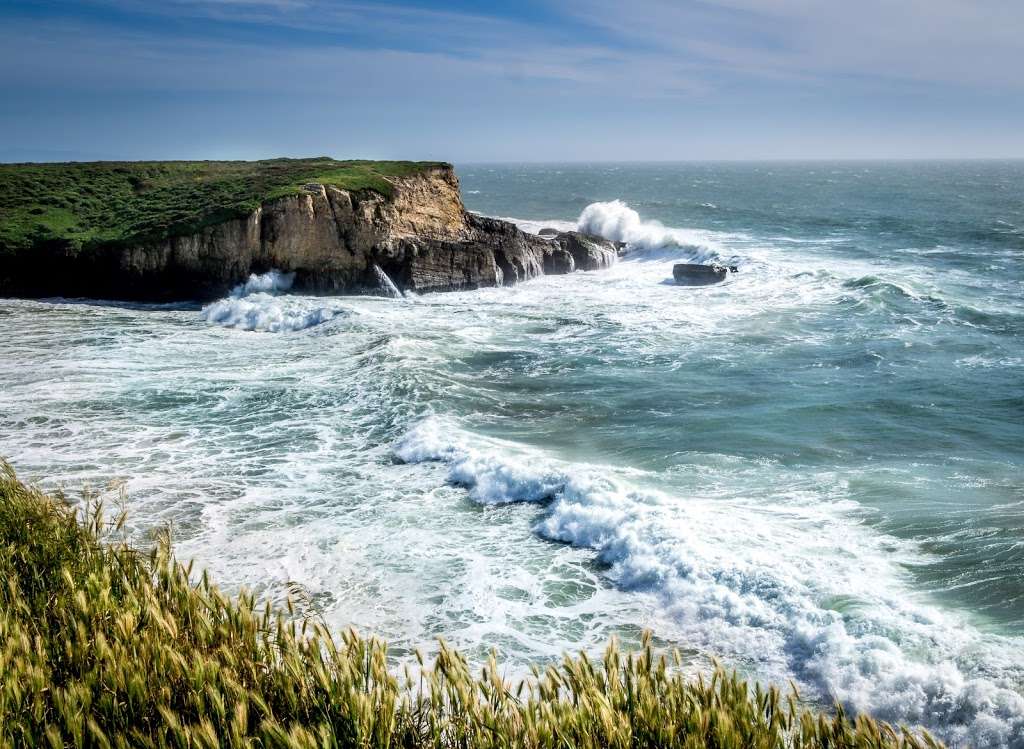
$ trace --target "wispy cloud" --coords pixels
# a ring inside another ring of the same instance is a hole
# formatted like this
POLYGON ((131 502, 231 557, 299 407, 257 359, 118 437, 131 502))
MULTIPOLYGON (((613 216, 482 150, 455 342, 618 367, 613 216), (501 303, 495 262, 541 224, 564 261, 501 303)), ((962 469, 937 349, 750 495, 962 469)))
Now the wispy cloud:
POLYGON ((704 62, 707 67, 755 76, 764 75, 826 80, 838 75, 992 88, 1024 88, 1024 42, 1020 39, 1024 23, 1024 3, 1016 0, 861 0, 857 2, 824 2, 820 0, 705 0, 701 2, 677 2, 670 0, 637 0, 626 5, 615 0, 578 0, 569 6, 578 17, 663 52, 704 62))
POLYGON ((45 25, 8 23, 3 36, 9 60, 16 64, 14 49, 25 50, 28 40, 41 51, 27 56, 34 64, 13 65, 27 81, 38 67, 54 81, 76 82, 92 74, 110 85, 144 76, 173 86, 221 87, 256 68, 284 65, 301 78, 303 60, 334 56, 340 65, 352 63, 348 50, 359 50, 369 67, 381 56, 403 54, 412 66, 427 58, 435 68, 456 60, 466 71, 499 80, 539 79, 584 87, 605 87, 615 96, 630 98, 702 95, 722 85, 769 79, 794 83, 835 85, 837 75, 886 82, 915 82, 1018 90, 1024 86, 1024 45, 1018 36, 1024 25, 1024 3, 1013 0, 863 0, 857 3, 834 3, 817 0, 633 0, 572 0, 558 7, 558 23, 539 23, 493 15, 387 3, 308 0, 95 0, 93 4, 144 17, 176 19, 170 30, 134 30, 107 23, 57 19, 45 25), (130 56, 136 69, 126 70, 116 59, 130 56), (252 29, 272 39, 252 38, 252 29), (181 24, 183 18, 207 22, 181 24))
POLYGON ((1012 0, 862 0, 856 3, 800 0, 569 0, 531 2, 528 12, 513 6, 454 8, 440 0, 403 0, 399 3, 338 0, 13 0, 0 13, 0 136, 9 143, 45 145, 52 112, 75 122, 108 148, 133 139, 150 155, 155 139, 177 145, 218 133, 217 149, 246 133, 270 152, 319 152, 328 135, 379 153, 384 142, 443 157, 529 154, 603 158, 700 157, 876 153, 881 141, 898 153, 1009 153, 1023 150, 1024 45, 1017 38, 1024 25, 1024 2, 1012 0), (164 132, 167 117, 188 124, 184 132, 164 132))
MULTIPOLYGON (((583 88, 595 94, 608 88, 627 98, 676 96, 706 91, 706 84, 690 66, 656 55, 631 52, 506 19, 393 6, 259 0, 170 0, 145 12, 173 15, 176 8, 211 19, 314 32, 317 38, 280 36, 271 44, 209 29, 176 30, 173 34, 81 20, 57 19, 42 26, 35 22, 9 23, 1 55, 0 81, 52 86, 129 87, 186 90, 265 90, 277 84, 290 90, 343 94, 371 83, 401 91, 411 80, 440 92, 457 83, 519 82, 533 80, 583 88), (324 87, 324 80, 345 80, 345 85, 324 87), (351 29, 359 32, 356 41, 345 37, 351 29), (429 44, 412 43, 410 38, 430 40, 429 44)), ((110 0, 123 10, 137 8, 136 0, 110 0)))

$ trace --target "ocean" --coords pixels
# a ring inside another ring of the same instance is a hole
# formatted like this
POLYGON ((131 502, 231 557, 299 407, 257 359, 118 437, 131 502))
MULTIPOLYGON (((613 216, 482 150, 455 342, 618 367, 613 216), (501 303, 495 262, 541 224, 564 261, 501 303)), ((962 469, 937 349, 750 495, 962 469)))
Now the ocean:
POLYGON ((0 300, 0 451, 23 476, 77 493, 84 484, 116 501, 122 487, 134 539, 170 525, 180 558, 193 558, 229 591, 245 586, 278 601, 297 583, 329 625, 376 633, 390 642, 397 662, 441 638, 482 660, 493 648, 513 675, 567 651, 599 652, 612 635, 631 646, 649 628, 658 647, 682 649, 687 668, 702 670, 714 658, 757 680, 796 683, 804 697, 927 728, 954 745, 1024 747, 1024 162, 748 163, 457 165, 468 209, 514 221, 527 230, 581 228, 627 243, 629 251, 613 269, 537 279, 512 287, 394 299, 291 295, 283 273, 258 277, 214 305, 131 305, 82 300, 0 300), (739 269, 719 286, 681 287, 671 282, 674 262, 725 262, 739 269))

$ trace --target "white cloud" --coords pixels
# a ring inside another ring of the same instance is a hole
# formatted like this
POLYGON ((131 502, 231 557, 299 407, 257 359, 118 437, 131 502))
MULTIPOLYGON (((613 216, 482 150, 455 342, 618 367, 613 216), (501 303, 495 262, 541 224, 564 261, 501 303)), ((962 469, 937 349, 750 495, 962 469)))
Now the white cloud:
POLYGON ((274 44, 247 42, 231 37, 231 26, 218 28, 229 38, 168 36, 97 26, 69 27, 68 23, 6 24, 3 74, 67 85, 92 79, 92 85, 159 85, 200 90, 248 87, 258 75, 278 79, 283 71, 300 86, 317 78, 312 64, 335 70, 352 65, 383 66, 438 85, 475 77, 500 82, 534 80, 607 95, 611 100, 702 95, 722 86, 776 80, 796 86, 850 86, 850 78, 893 84, 953 84, 967 88, 1019 90, 1024 84, 1024 45, 1018 36, 1024 27, 1024 2, 1018 0, 861 0, 855 4, 820 0, 633 0, 572 0, 562 7, 574 21, 540 24, 486 15, 377 3, 312 0, 98 0, 128 13, 196 17, 247 24, 275 37, 274 44))

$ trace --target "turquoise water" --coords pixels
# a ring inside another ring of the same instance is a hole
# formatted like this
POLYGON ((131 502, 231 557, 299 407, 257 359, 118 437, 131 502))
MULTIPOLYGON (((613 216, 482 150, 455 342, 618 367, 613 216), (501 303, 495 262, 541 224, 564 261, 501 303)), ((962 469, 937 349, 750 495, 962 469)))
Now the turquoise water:
POLYGON ((795 679, 805 694, 933 729, 955 745, 1024 746, 1024 169, 1024 163, 915 163, 458 166, 468 208, 513 219, 527 230, 584 226, 629 243, 629 252, 612 270, 538 279, 516 287, 398 299, 292 296, 278 277, 263 279, 211 309, 0 300, 7 345, 0 359, 0 450, 27 476, 55 477, 69 487, 126 482, 134 533, 171 522, 181 555, 195 557, 231 588, 246 585, 277 598, 292 580, 308 588, 330 623, 379 631, 402 652, 441 636, 481 657, 492 646, 515 667, 571 649, 597 649, 613 633, 633 643, 644 628, 689 653, 695 669, 713 655, 759 679, 795 679), (720 286, 687 289, 670 283, 673 262, 719 259, 740 269, 720 286))

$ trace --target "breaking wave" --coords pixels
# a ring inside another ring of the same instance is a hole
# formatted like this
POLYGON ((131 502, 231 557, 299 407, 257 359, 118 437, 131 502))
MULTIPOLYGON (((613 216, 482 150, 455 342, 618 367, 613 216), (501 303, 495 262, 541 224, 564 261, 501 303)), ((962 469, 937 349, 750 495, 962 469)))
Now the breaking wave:
POLYGON ((235 287, 226 298, 203 307, 201 315, 206 321, 226 327, 249 331, 284 332, 303 330, 326 322, 346 313, 344 309, 336 306, 323 306, 307 298, 277 296, 289 290, 294 282, 295 274, 272 270, 267 273, 250 275, 246 282, 235 287))
POLYGON ((625 243, 630 250, 655 250, 669 248, 677 248, 687 251, 695 260, 706 261, 718 259, 718 252, 707 244, 701 232, 665 226, 656 221, 642 219, 638 212, 619 199, 606 202, 596 202, 587 206, 578 217, 577 226, 579 231, 603 237, 613 241, 625 243))
POLYGON ((501 216, 495 217, 516 224, 524 233, 539 234, 547 228, 560 232, 578 231, 625 244, 628 252, 641 253, 647 256, 666 253, 677 259, 680 255, 697 262, 709 262, 721 259, 725 248, 715 239, 723 233, 702 230, 667 227, 656 221, 643 219, 637 211, 621 200, 592 203, 585 207, 576 222, 554 219, 540 220, 501 216))
POLYGON ((411 429, 394 447, 395 456, 405 462, 444 461, 450 482, 465 487, 473 500, 486 504, 551 501, 534 530, 544 538, 594 550, 618 586, 658 594, 685 644, 745 665, 759 675, 773 680, 793 676, 806 694, 895 722, 927 727, 951 743, 991 747, 1024 746, 1024 698, 1017 692, 1024 677, 1024 653, 1018 640, 983 635, 966 622, 913 598, 897 560, 914 554, 894 539, 858 524, 839 488, 825 503, 817 493, 794 491, 781 508, 737 499, 679 497, 634 487, 604 467, 563 463, 517 445, 476 436, 432 416, 411 429))
POLYGON ((245 283, 235 287, 231 293, 232 297, 242 297, 257 293, 276 293, 290 290, 294 282, 295 273, 287 273, 276 270, 272 270, 263 274, 251 274, 245 283))

